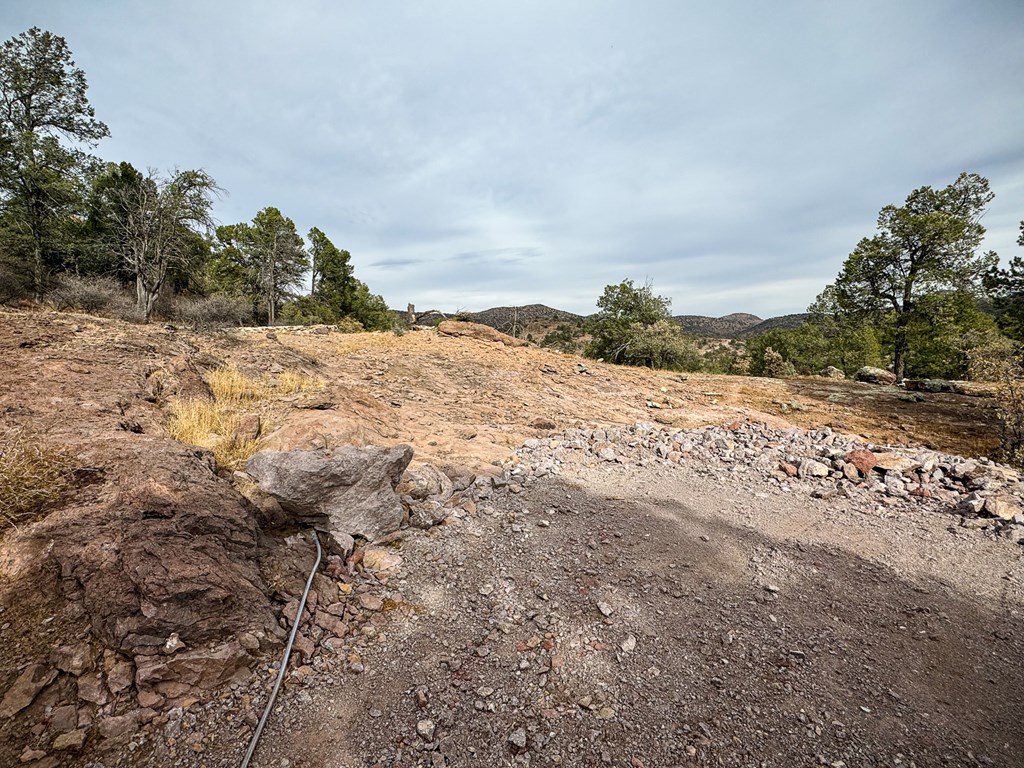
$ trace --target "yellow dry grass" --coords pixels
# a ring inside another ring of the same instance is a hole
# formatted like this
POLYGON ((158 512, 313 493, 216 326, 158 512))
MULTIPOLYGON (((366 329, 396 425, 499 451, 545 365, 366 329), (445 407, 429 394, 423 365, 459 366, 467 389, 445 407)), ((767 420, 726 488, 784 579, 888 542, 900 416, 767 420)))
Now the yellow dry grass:
POLYGON ((65 451, 43 445, 37 436, 23 430, 11 430, 0 434, 0 527, 13 524, 40 511, 48 504, 58 499, 71 485, 71 458, 65 451))
POLYGON ((275 403, 282 397, 296 393, 313 391, 322 387, 324 383, 322 379, 297 371, 284 371, 273 380, 253 378, 232 366, 209 372, 207 381, 214 395, 214 401, 194 399, 178 401, 171 405, 171 416, 168 431, 175 440, 211 450, 218 466, 228 469, 238 469, 258 450, 259 440, 239 438, 237 432, 243 418, 246 414, 258 413, 262 420, 262 431, 266 432, 273 417, 275 403))

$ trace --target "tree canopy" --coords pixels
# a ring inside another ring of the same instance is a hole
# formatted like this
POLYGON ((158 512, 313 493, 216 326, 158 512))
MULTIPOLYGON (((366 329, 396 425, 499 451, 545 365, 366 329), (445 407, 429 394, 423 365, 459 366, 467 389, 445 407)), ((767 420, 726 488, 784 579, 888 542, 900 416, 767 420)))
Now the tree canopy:
POLYGON ((903 206, 888 205, 881 210, 878 220, 878 234, 862 239, 847 259, 835 284, 836 299, 844 312, 864 318, 891 319, 893 327, 891 342, 894 374, 903 379, 911 340, 910 327, 918 313, 918 303, 924 296, 941 291, 957 291, 973 294, 978 291, 982 277, 997 261, 995 253, 977 254, 985 230, 980 221, 993 196, 986 179, 976 174, 963 173, 951 184, 940 191, 926 185, 911 192, 903 206))
POLYGON ((96 118, 86 96, 87 86, 84 72, 76 67, 64 38, 34 27, 0 45, 0 199, 8 248, 31 263, 35 298, 41 302, 45 290, 47 269, 53 260, 53 254, 66 245, 65 226, 81 199, 80 172, 87 158, 80 146, 91 147, 108 135, 107 127, 96 118))

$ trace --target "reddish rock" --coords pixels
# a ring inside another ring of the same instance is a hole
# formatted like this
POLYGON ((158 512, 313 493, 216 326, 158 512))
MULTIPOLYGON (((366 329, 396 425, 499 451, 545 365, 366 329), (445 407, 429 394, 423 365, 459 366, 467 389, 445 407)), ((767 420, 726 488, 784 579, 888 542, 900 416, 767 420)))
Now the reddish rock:
POLYGON ((780 470, 784 472, 787 476, 792 477, 796 477, 799 471, 795 465, 785 462, 781 462, 779 466, 780 470))
POLYGON ((846 454, 843 458, 846 463, 854 465, 861 474, 865 476, 874 468, 877 463, 877 456, 872 452, 865 449, 854 449, 846 454))
POLYGON ((57 676, 57 670, 46 665, 40 664, 32 664, 27 667, 6 692, 0 704, 0 719, 9 718, 30 705, 40 691, 52 682, 57 676))

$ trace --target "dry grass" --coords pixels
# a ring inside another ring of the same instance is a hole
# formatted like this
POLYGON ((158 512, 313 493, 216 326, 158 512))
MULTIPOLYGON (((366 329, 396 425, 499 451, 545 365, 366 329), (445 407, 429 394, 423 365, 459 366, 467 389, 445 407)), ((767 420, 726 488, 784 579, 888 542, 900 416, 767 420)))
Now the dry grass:
POLYGON ((43 445, 37 436, 23 430, 11 430, 0 435, 0 527, 16 524, 18 520, 34 515, 59 498, 71 485, 71 459, 64 451, 43 445))
POLYGON ((273 380, 252 378, 232 365, 209 373, 206 379, 215 397, 213 402, 202 400, 183 400, 172 404, 168 432, 175 440, 211 450, 218 466, 228 469, 238 469, 258 450, 259 440, 241 438, 236 434, 243 418, 247 415, 256 413, 262 417, 262 432, 267 432, 273 417, 275 403, 282 397, 296 393, 314 391, 322 387, 324 383, 322 379, 294 371, 284 371, 273 380))

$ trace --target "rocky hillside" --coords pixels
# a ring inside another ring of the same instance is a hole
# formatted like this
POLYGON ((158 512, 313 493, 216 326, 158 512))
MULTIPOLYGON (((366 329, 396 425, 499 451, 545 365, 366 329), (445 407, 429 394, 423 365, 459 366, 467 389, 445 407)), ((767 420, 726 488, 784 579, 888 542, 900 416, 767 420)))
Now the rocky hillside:
POLYGON ((761 318, 755 315, 744 313, 734 313, 720 317, 712 317, 696 315, 678 315, 673 318, 683 329, 689 335, 698 337, 715 338, 736 338, 744 331, 763 322, 761 318))
POLYGON ((777 328, 791 330, 798 328, 807 321, 810 315, 806 313, 797 313, 770 318, 740 331, 737 335, 738 338, 751 338, 777 328))

